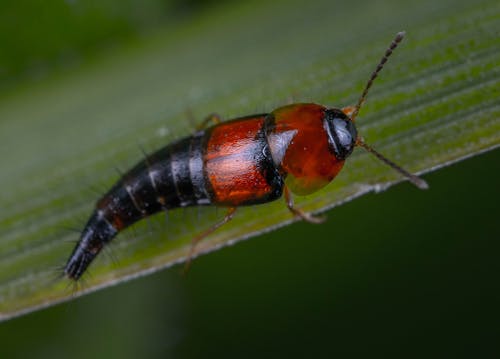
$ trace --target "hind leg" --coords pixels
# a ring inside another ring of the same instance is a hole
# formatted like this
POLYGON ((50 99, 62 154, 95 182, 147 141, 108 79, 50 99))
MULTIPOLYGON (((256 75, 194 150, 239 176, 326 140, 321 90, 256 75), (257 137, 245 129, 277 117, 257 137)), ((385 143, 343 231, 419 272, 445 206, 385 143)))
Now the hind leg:
POLYGON ((190 250, 186 259, 184 270, 186 274, 190 267, 192 260, 193 256, 195 253, 195 248, 198 243, 216 230, 228 222, 232 219, 237 208, 235 207, 230 207, 227 212, 224 218, 210 227, 206 230, 192 239, 190 250))

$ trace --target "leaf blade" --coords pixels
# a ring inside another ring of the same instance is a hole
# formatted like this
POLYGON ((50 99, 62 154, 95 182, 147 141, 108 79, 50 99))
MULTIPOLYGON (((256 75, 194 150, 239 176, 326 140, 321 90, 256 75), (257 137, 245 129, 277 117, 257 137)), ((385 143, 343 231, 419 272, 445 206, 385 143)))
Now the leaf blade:
MULTIPOLYGON (((263 57, 232 41, 240 36, 264 38, 269 31, 295 23, 306 10, 299 7, 290 13, 288 19, 275 19, 281 9, 275 4, 247 13, 243 4, 228 21, 217 14, 221 24, 214 28, 210 18, 180 30, 177 38, 170 34, 160 34, 144 48, 121 60, 122 53, 60 81, 41 85, 3 101, 0 111, 1 153, 12 153, 20 138, 25 145, 16 152, 15 160, 2 163, 1 185, 13 191, 1 194, 2 207, 10 209, 0 214, 0 320, 71 298, 65 282, 56 280, 52 267, 63 263, 73 245, 64 243, 76 235, 60 232, 62 226, 75 226, 75 218, 85 219, 98 195, 88 194, 87 187, 98 185, 105 189, 117 178, 112 166, 128 167, 141 157, 135 142, 139 138, 148 138, 147 149, 159 148, 170 139, 190 133, 184 110, 192 107, 196 115, 222 109, 228 117, 270 110, 286 102, 291 94, 299 94, 301 99, 338 106, 354 103, 366 78, 393 34, 380 30, 366 40, 362 32, 351 39, 336 39, 332 49, 319 48, 317 34, 328 30, 328 23, 307 31, 309 23, 300 24, 293 34, 299 46, 279 43, 288 38, 283 34, 257 45, 258 50, 267 53, 263 57), (222 44, 217 48, 228 61, 228 66, 219 65, 221 54, 207 54, 202 70, 192 70, 198 59, 193 49, 206 54, 210 46, 204 42, 214 35, 222 44), (247 29, 264 12, 263 29, 247 29), (285 55, 289 61, 286 65, 281 58, 285 55), (235 27, 232 35, 224 31, 235 27)), ((494 27, 498 19, 495 2, 486 1, 471 8, 457 6, 439 26, 432 23, 433 18, 408 17, 408 38, 394 56, 376 84, 359 118, 360 132, 383 153, 413 171, 425 172, 442 165, 499 146, 500 142, 499 68, 500 63, 494 27)), ((219 217, 213 210, 204 208, 171 213, 167 226, 160 215, 152 220, 152 234, 146 222, 138 224, 135 231, 124 232, 114 243, 113 250, 119 258, 117 265, 103 255, 92 269, 93 275, 81 294, 172 265, 183 260, 191 239, 200 227, 207 227, 219 217)), ((357 152, 335 182, 316 194, 299 200, 299 205, 306 210, 321 211, 400 180, 397 175, 362 152, 357 152)), ((202 253, 292 221, 281 201, 261 207, 242 209, 234 222, 201 243, 198 249, 202 253)), ((326 2, 316 6, 318 14, 328 6, 326 2)), ((400 26, 393 20, 390 26, 400 26)))

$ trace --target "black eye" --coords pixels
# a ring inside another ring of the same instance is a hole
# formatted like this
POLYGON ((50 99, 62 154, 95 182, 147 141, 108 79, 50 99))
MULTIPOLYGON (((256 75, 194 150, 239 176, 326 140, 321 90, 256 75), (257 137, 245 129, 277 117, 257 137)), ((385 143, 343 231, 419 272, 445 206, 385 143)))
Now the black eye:
POLYGON ((325 111, 324 122, 324 127, 327 133, 330 148, 338 159, 343 160, 352 153, 357 137, 357 131, 353 123, 341 110, 335 109, 329 109, 325 111))

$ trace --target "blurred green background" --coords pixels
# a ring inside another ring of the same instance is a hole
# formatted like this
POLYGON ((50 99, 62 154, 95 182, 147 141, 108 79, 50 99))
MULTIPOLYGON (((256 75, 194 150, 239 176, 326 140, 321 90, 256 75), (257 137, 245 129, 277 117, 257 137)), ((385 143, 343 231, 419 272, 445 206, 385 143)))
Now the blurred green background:
POLYGON ((158 27, 167 25, 172 26, 182 19, 189 19, 189 15, 204 8, 208 2, 196 0, 187 1, 171 0, 146 0, 142 1, 130 0, 119 1, 115 0, 93 0, 85 1, 71 0, 63 1, 59 0, 53 1, 29 0, 23 1, 5 0, 0 3, 0 42, 2 50, 0 54, 0 90, 8 89, 23 80, 37 80, 53 75, 54 71, 75 67, 91 60, 99 53, 146 35, 158 27))
MULTIPOLYGON (((500 175, 500 152, 496 150, 427 175, 432 190, 421 192, 404 183, 381 194, 365 196, 328 212, 329 222, 318 226, 298 223, 198 258, 187 277, 182 277, 178 267, 98 292, 58 306, 0 323, 0 358, 53 357, 187 358, 202 357, 343 357, 352 355, 414 357, 494 357, 500 355, 500 329, 499 239, 498 206, 500 175)), ((73 1, 5 1, 0 4, 0 98, 61 78, 101 59, 116 49, 140 47, 143 40, 161 31, 199 18, 201 12, 224 12, 232 3, 196 1, 73 1)), ((339 13, 357 18, 346 4, 339 13)), ((364 2, 353 2, 352 8, 362 12, 364 2)))

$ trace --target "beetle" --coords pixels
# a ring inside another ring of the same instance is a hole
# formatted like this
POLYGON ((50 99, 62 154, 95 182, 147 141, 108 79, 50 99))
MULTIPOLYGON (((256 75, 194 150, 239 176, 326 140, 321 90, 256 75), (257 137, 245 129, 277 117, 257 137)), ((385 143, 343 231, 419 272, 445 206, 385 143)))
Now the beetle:
POLYGON ((97 204, 64 268, 64 275, 73 280, 78 280, 101 250, 121 231, 138 221, 155 213, 181 207, 212 205, 227 207, 227 213, 224 218, 193 239, 187 262, 187 266, 193 254, 196 243, 233 218, 238 207, 266 203, 284 197, 288 208, 296 217, 318 224, 322 220, 295 207, 292 194, 305 195, 315 192, 331 182, 339 172, 356 146, 362 147, 400 173, 421 190, 429 187, 425 181, 400 167, 367 145, 358 134, 355 124, 355 120, 371 86, 389 57, 404 37, 404 31, 396 35, 369 79, 356 105, 342 108, 331 108, 312 103, 301 103, 284 106, 267 113, 246 116, 223 122, 217 114, 207 117, 198 132, 168 145, 149 155, 119 179, 115 185, 98 200, 97 204))

